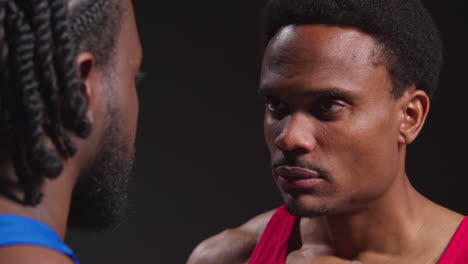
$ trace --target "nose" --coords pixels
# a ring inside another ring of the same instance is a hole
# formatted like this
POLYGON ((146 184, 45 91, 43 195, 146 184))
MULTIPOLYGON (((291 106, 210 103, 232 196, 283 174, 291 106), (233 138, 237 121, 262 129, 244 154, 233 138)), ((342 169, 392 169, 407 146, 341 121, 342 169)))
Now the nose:
POLYGON ((316 139, 314 136, 314 130, 313 126, 312 121, 307 118, 304 114, 299 113, 295 113, 283 119, 280 125, 280 133, 276 137, 274 141, 275 146, 284 152, 287 152, 301 154, 308 153, 314 150, 317 144, 316 139))

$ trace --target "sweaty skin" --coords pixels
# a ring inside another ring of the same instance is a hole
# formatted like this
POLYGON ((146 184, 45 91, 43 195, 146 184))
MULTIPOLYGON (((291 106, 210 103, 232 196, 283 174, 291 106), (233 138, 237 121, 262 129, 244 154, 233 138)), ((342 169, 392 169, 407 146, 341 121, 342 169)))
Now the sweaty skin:
MULTIPOLYGON (((414 141, 424 124, 430 104, 427 94, 411 85, 398 99, 391 94, 392 83, 387 69, 381 60, 379 44, 370 36, 352 28, 321 25, 291 25, 280 29, 266 48, 263 61, 259 93, 265 101, 265 115, 264 126, 266 142, 270 151, 274 179, 283 196, 286 206, 302 217, 290 240, 291 247, 286 264, 314 264, 349 263, 356 260, 364 264, 405 263, 437 263, 464 216, 437 205, 420 194, 412 187, 405 170, 406 146, 414 141), (297 167, 301 167, 301 173, 320 176, 313 183, 288 179, 290 171, 298 171, 297 167)), ((237 228, 227 230, 201 243, 193 252, 188 261, 189 264, 229 263, 247 263, 268 221, 272 215, 273 211, 258 216, 237 228)))

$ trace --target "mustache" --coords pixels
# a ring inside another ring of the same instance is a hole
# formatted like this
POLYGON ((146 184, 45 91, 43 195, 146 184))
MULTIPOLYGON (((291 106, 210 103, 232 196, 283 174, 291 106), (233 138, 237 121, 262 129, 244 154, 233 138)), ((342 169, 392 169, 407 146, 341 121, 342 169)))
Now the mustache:
POLYGON ((272 170, 274 170, 279 167, 283 166, 298 167, 306 169, 315 171, 319 173, 322 178, 326 179, 330 179, 331 173, 330 171, 315 164, 308 162, 307 162, 300 160, 294 159, 284 158, 282 159, 277 161, 272 164, 272 170))

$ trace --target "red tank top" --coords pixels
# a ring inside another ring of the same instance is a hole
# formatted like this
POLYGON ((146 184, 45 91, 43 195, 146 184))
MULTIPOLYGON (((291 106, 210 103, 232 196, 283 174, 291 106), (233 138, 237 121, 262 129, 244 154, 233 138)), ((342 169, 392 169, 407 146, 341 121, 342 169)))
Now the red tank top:
MULTIPOLYGON (((261 237, 259 242, 253 252, 248 263, 251 264, 284 264, 288 253, 288 242, 293 230, 296 219, 296 217, 289 214, 284 206, 280 206, 268 223, 261 237)), ((447 248, 438 263, 439 264, 468 264, 468 217, 465 217, 452 238, 447 248)))
POLYGON ((439 264, 468 264, 468 216, 463 219, 463 220, 456 232, 452 238, 447 248, 438 263, 439 264))
POLYGON ((283 264, 285 263, 288 251, 288 241, 293 229, 296 219, 296 217, 288 213, 284 205, 276 211, 269 221, 261 237, 259 242, 253 252, 248 263, 251 264, 283 264))

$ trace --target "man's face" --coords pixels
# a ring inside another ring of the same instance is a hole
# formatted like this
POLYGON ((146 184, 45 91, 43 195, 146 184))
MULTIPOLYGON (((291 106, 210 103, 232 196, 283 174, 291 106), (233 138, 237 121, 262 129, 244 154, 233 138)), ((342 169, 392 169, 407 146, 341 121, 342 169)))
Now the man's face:
POLYGON ((314 216, 352 211, 367 205, 382 196, 391 186, 397 174, 401 172, 402 156, 398 141, 400 122, 399 100, 391 96, 391 81, 385 66, 378 64, 380 52, 373 37, 350 28, 320 25, 304 25, 283 27, 270 42, 264 55, 259 93, 265 100, 265 110, 264 129, 266 141, 270 151, 274 178, 285 200, 286 205, 293 213, 304 216, 314 216))
POLYGON ((124 220, 128 204, 127 195, 127 190, 134 158, 134 144, 136 131, 138 110, 138 101, 136 89, 135 78, 138 73, 142 57, 142 51, 137 30, 132 3, 128 0, 125 5, 126 10, 122 18, 123 22, 117 38, 114 56, 111 60, 101 83, 107 102, 105 109, 106 118, 97 154, 89 161, 87 166, 81 171, 79 179, 74 190, 69 221, 70 226, 91 229, 100 229, 111 228, 119 224, 124 220))

